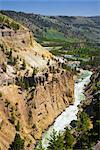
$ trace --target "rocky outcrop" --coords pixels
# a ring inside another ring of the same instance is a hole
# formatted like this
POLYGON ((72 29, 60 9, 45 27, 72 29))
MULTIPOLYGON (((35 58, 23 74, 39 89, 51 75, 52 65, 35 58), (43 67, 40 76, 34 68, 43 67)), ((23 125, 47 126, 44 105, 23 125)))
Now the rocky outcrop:
MULTIPOLYGON (((48 59, 52 59, 53 56, 52 55, 49 51, 44 48, 39 44, 37 43, 33 37, 31 32, 26 28, 23 26, 19 24, 19 29, 15 30, 8 26, 6 22, 13 22, 15 23, 12 19, 8 18, 8 17, 1 14, 0 13, 0 17, 5 19, 2 20, 4 20, 1 27, 0 25, 0 49, 3 44, 3 46, 2 51, 3 49, 4 53, 8 53, 10 49, 11 50, 13 51, 13 57, 17 58, 17 55, 21 61, 25 60, 26 63, 31 67, 39 67, 37 68, 42 69, 48 66, 45 65, 47 65, 48 59), (5 34, 2 34, 3 33, 5 34), (10 33, 12 34, 9 34, 10 33)), ((51 63, 54 63, 52 60, 51 63)))
MULTIPOLYGON (((99 142, 98 142, 100 138, 100 114, 99 116, 100 112, 100 67, 96 67, 98 68, 93 68, 94 71, 90 79, 91 79, 89 84, 86 86, 85 90, 86 100, 81 103, 81 105, 79 105, 80 110, 79 110, 78 114, 79 125, 80 123, 81 114, 84 113, 87 117, 86 121, 89 120, 90 124, 86 125, 86 123, 83 124, 83 125, 85 124, 85 130, 86 128, 89 129, 85 131, 81 130, 81 134, 76 134, 77 137, 77 135, 80 136, 76 138, 76 143, 74 149, 92 149, 90 148, 94 149, 98 148, 99 142), (85 139, 87 140, 84 140, 85 139)), ((77 125, 78 123, 75 123, 75 128, 77 132, 78 130, 76 129, 80 129, 81 126, 78 127, 77 125)), ((84 118, 82 121, 83 122, 84 118)), ((85 119, 85 116, 84 117, 85 119)))
POLYGON ((47 129, 49 125, 51 125, 56 117, 67 107, 68 107, 70 103, 73 103, 74 97, 74 90, 73 92, 74 86, 74 82, 72 76, 70 76, 70 73, 68 73, 64 72, 61 76, 61 74, 57 74, 53 77, 51 81, 46 82, 44 86, 37 86, 35 91, 34 92, 34 96, 33 101, 32 99, 34 105, 34 109, 32 109, 32 113, 33 121, 38 129, 38 131, 36 131, 35 137, 38 138, 37 136, 39 132, 40 136, 43 130, 44 132, 44 129, 47 129))
MULTIPOLYGON (((20 136, 25 141, 24 146, 26 150, 33 150, 37 140, 41 138, 43 132, 53 123, 55 118, 71 104, 73 103, 74 99, 74 83, 73 76, 70 71, 66 71, 61 68, 61 64, 58 60, 54 60, 54 58, 50 52, 49 52, 36 42, 29 30, 19 25, 20 28, 15 32, 13 29, 14 35, 6 33, 10 29, 5 29, 5 34, 2 36, 0 36, 0 50, 1 48, 0 57, 1 61, 0 68, 0 146, 1 150, 7 150, 14 139, 17 132, 20 136)), ((1 27, 0 32, 4 29, 1 27)))
MULTIPOLYGON (((6 135, 5 133, 5 139, 8 138, 8 147, 9 145, 13 140, 16 130, 16 126, 19 120, 20 127, 19 132, 22 137, 25 141, 25 145, 26 149, 32 149, 37 139, 39 139, 44 131, 46 129, 52 124, 54 120, 65 108, 69 106, 70 103, 73 103, 74 99, 74 90, 73 92, 74 87, 74 83, 72 75, 68 72, 64 72, 63 74, 57 74, 53 75, 52 80, 47 81, 44 85, 37 85, 35 90, 33 89, 30 91, 26 92, 21 90, 18 86, 12 85, 3 87, 0 91, 2 94, 2 99, 1 97, 2 103, 2 110, 5 115, 5 118, 2 118, 1 129, 0 131, 3 135, 5 131, 3 129, 6 122, 8 123, 8 130, 6 135), (26 146, 30 144, 29 148, 26 146), (13 132, 12 136, 9 135, 13 132), (9 133, 9 129, 10 127, 10 131, 9 133)), ((3 140, 0 143, 2 148, 4 147, 3 140)), ((0 116, 2 117, 1 113, 0 116)))
POLYGON ((99 92, 98 87, 99 89, 100 84, 99 86, 100 78, 100 71, 99 73, 100 67, 97 67, 97 68, 93 73, 90 79, 90 83, 88 85, 85 89, 85 94, 87 98, 88 101, 87 102, 89 101, 90 104, 91 102, 93 99, 93 98, 97 91, 99 92))

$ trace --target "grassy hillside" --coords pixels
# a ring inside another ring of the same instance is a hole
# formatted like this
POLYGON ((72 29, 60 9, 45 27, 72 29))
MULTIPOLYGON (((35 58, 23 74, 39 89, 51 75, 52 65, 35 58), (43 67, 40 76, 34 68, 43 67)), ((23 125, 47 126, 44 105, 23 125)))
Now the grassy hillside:
POLYGON ((73 39, 76 43, 76 38, 78 42, 82 41, 99 42, 100 42, 100 16, 96 17, 77 17, 59 16, 45 16, 33 14, 29 14, 20 12, 8 11, 2 11, 2 13, 7 15, 21 23, 27 26, 33 33, 37 39, 37 40, 42 41, 45 39, 50 40, 50 41, 56 39, 62 40, 73 41, 73 39))
POLYGON ((23 25, 18 22, 17 23, 14 19, 13 21, 13 18, 11 18, 8 16, 1 13, 0 14, 0 22, 1 26, 4 25, 8 28, 16 31, 20 30, 24 30, 27 29, 27 28, 23 26, 23 25))
POLYGON ((13 20, 6 16, 0 13, 0 23, 7 25, 8 27, 14 29, 14 30, 18 30, 20 27, 20 25, 13 20))
MULTIPOLYGON (((42 44, 44 46, 51 47, 50 51, 55 55, 69 54, 73 55, 78 58, 80 57, 83 58, 89 59, 91 60, 87 63, 91 64, 91 62, 96 64, 100 64, 99 60, 100 56, 100 16, 92 17, 78 17, 58 16, 45 16, 33 14, 29 14, 20 12, 8 11, 1 11, 1 13, 5 14, 16 20, 22 24, 23 24, 30 28, 31 32, 32 31, 36 38, 38 42, 42 44)), ((82 66, 86 65, 84 61, 82 64, 82 66)))
POLYGON ((44 34, 43 32, 44 37, 48 40, 60 40, 65 41, 67 39, 65 38, 63 33, 58 31, 54 29, 45 29, 44 34))

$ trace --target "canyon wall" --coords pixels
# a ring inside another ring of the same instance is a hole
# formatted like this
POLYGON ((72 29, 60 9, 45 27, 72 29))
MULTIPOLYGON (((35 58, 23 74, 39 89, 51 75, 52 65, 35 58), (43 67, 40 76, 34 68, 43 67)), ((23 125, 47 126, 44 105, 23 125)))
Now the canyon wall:
POLYGON ((1 88, 0 87, 0 92, 2 92, 2 96, 0 99, 0 112, 1 124, 0 135, 2 135, 2 140, 0 140, 0 144, 1 148, 5 150, 13 140, 14 136, 16 132, 16 128, 15 128, 19 121, 20 128, 18 132, 19 132, 22 137, 25 141, 25 145, 26 149, 31 149, 33 148, 36 141, 36 140, 40 138, 43 131, 49 127, 53 122, 56 117, 67 107, 74 101, 74 83, 72 75, 68 72, 64 72, 61 74, 55 74, 52 78, 52 79, 48 81, 43 85, 37 85, 35 90, 31 88, 31 91, 25 92, 21 90, 19 86, 13 85, 5 86, 1 88), (7 128, 5 130, 4 128, 7 124, 7 128))
MULTIPOLYGON (((14 140, 16 133, 20 135, 20 136, 24 141, 24 148, 27 150, 33 150, 37 140, 41 138, 43 132, 53 123, 55 118, 71 104, 73 103, 74 99, 74 85, 73 74, 69 71, 62 68, 59 61, 49 52, 39 44, 35 40, 32 36, 31 32, 27 29, 21 26, 17 31, 15 31, 4 24, 6 22, 3 22, 0 31, 0 90, 0 146, 1 150, 7 150, 11 144, 14 140), (35 76, 37 76, 39 82, 35 82, 35 76)), ((11 19, 7 18, 9 22, 13 22, 11 19)))

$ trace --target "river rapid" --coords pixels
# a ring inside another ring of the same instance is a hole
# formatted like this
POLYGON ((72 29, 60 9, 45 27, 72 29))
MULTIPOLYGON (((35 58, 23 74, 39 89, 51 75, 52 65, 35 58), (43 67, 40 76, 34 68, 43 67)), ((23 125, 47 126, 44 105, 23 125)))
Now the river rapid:
POLYGON ((47 132, 46 130, 42 137, 42 143, 44 148, 46 148, 48 145, 48 139, 50 139, 50 135, 52 134, 53 129, 57 131, 58 132, 63 132, 65 127, 67 126, 68 127, 70 125, 71 121, 76 120, 77 120, 77 114, 79 110, 78 105, 82 102, 80 101, 85 100, 84 90, 85 86, 86 85, 90 82, 90 78, 92 74, 93 73, 87 70, 81 70, 81 72, 78 79, 76 83, 75 82, 74 90, 75 96, 74 94, 75 100, 75 101, 73 105, 71 105, 65 109, 65 111, 61 113, 61 115, 56 118, 52 126, 48 128, 47 132))

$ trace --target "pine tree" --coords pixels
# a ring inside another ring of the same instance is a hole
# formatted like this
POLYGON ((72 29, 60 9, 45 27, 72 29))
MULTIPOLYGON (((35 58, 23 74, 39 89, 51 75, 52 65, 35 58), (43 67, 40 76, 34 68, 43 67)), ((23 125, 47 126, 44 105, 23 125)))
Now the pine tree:
POLYGON ((35 150, 45 150, 42 145, 42 141, 40 140, 37 147, 36 146, 35 150))
POLYGON ((63 136, 59 133, 58 135, 57 133, 54 129, 50 137, 49 143, 47 149, 48 150, 65 150, 64 141, 63 136))
POLYGON ((21 139, 20 135, 16 133, 15 138, 11 145, 10 146, 9 150, 23 150, 24 148, 24 141, 25 140, 21 139))
POLYGON ((68 128, 66 128, 64 135, 64 140, 66 149, 71 149, 73 146, 74 141, 74 137, 73 136, 68 128))

